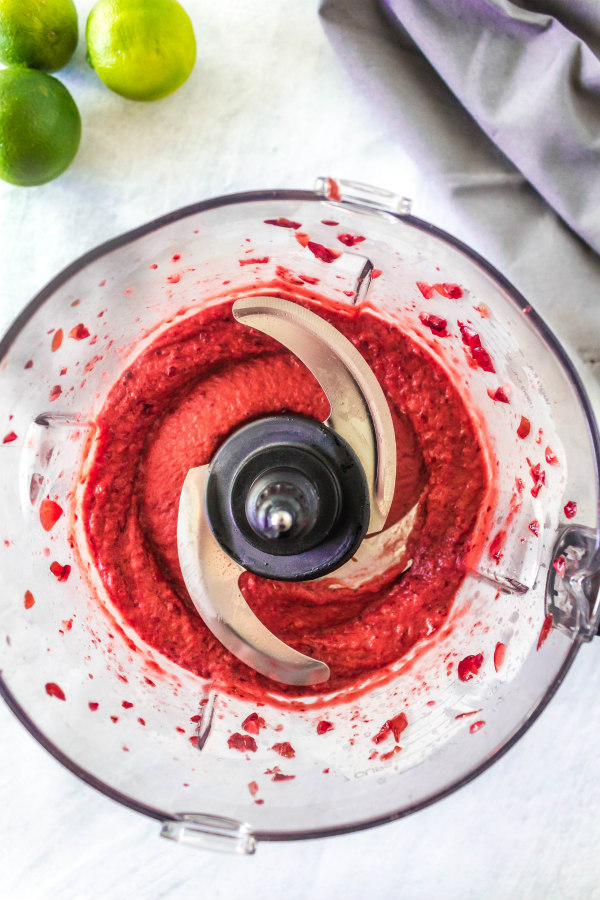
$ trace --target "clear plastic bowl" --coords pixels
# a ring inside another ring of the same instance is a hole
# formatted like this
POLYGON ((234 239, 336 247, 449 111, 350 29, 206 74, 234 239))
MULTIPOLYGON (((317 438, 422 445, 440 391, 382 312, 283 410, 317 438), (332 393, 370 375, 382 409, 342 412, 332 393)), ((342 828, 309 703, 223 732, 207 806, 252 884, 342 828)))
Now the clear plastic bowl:
POLYGON ((274 191, 222 197, 182 209, 101 246, 67 268, 30 303, 0 343, 0 416, 6 432, 0 475, 4 600, 0 613, 0 689, 11 708, 42 745, 80 778, 127 806, 161 821, 164 837, 250 853, 258 840, 281 840, 330 835, 389 821, 435 801, 485 769, 527 729, 560 684, 581 644, 598 629, 599 438, 589 403, 575 372, 559 343, 521 295, 491 266, 454 238, 411 216, 403 198, 357 184, 320 179, 316 191, 274 191), (267 729, 257 737, 258 751, 247 756, 227 749, 227 738, 255 707, 226 695, 144 646, 111 611, 74 541, 70 525, 77 510, 79 469, 95 430, 94 415, 133 351, 169 323, 221 297, 273 289, 293 291, 297 273, 320 278, 319 291, 338 303, 366 302, 429 349, 450 372, 481 426, 498 487, 489 539, 505 530, 503 559, 493 560, 488 542, 463 583, 446 627, 399 664, 395 679, 350 701, 300 712, 264 707, 267 729), (458 319, 474 322, 496 365, 495 375, 472 369, 458 341, 450 352, 417 318, 421 310, 443 316, 455 332, 458 319), (409 720, 399 755, 371 760, 373 734, 386 719, 407 707, 409 720), (334 265, 324 265, 295 239, 296 229, 265 224, 281 216, 298 223, 313 241, 345 250, 334 265), (485 654, 481 677, 465 683, 447 675, 445 656, 455 661, 475 651, 485 654), (545 488, 533 499, 528 455, 538 461, 549 444, 561 463, 548 467, 545 488), (423 297, 416 282, 461 284, 462 298, 423 297), (50 495, 65 511, 50 533, 40 525, 40 503, 50 495), (543 431, 543 442, 523 441, 515 433, 522 414, 543 431), (279 732, 296 747, 296 758, 282 761, 269 750, 279 732), (295 779, 274 783, 263 773, 275 762, 295 779), (345 249, 334 237, 341 232, 363 235, 367 240, 345 249), (493 402, 487 392, 502 385, 510 394, 510 404, 493 402), (507 645, 505 664, 496 672, 493 652, 498 641, 507 645), (49 572, 52 561, 72 568, 66 581, 49 572), (514 509, 514 482, 519 476, 525 484, 519 509, 514 509), (539 634, 548 614, 554 626, 538 651, 539 634), (322 718, 336 725, 328 734, 317 735, 315 725, 322 718), (540 523, 540 537, 524 537, 533 518, 540 523), (552 561, 563 554, 567 570, 559 578, 552 561), (563 511, 568 500, 577 502, 577 515, 569 520, 563 511), (47 684, 58 684, 66 700, 47 694, 47 684), (255 798, 247 787, 253 780, 260 784, 255 798))

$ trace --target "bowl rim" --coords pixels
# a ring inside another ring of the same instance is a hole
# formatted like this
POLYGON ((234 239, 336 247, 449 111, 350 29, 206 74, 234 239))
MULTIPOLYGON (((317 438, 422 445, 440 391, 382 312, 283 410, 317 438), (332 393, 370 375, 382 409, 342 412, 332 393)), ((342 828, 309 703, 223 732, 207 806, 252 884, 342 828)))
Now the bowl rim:
MULTIPOLYGON (((161 216, 101 244, 80 256, 60 272, 37 293, 14 320, 0 341, 0 364, 18 335, 35 313, 51 295, 85 267, 111 252, 172 223, 208 210, 238 204, 272 200, 325 202, 326 198, 313 190, 276 189, 244 192, 222 195, 188 205, 161 216)), ((561 685, 581 646, 581 640, 574 639, 555 678, 522 723, 502 746, 470 772, 443 789, 406 808, 341 826, 305 829, 294 831, 264 831, 250 828, 251 836, 258 841, 284 841, 312 839, 346 834, 391 822, 432 805, 467 784, 485 771, 517 742, 539 716, 561 685)), ((573 363, 554 334, 524 296, 487 260, 467 245, 437 226, 409 214, 386 211, 385 215, 402 221, 449 244, 460 251, 497 282, 527 315, 566 372, 577 395, 586 419, 595 459, 596 486, 600 486, 600 434, 589 399, 573 363)), ((113 800, 132 810, 162 822, 175 820, 176 816, 138 801, 107 784, 81 767, 44 735, 13 695, 0 672, 0 694, 10 709, 29 732, 56 760, 81 780, 113 800)), ((600 529, 600 508, 597 521, 600 529)))

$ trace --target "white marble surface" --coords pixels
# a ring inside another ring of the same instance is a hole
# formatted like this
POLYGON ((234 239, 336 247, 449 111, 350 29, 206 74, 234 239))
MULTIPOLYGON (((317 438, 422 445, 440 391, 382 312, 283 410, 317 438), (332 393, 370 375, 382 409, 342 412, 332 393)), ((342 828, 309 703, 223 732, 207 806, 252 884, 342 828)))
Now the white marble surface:
MULTIPOLYGON (((0 183, 0 326, 5 327, 39 288, 73 258, 108 238, 186 203, 223 193, 266 187, 310 187, 316 174, 333 174, 384 186, 415 197, 416 213, 454 231, 491 258, 523 289, 573 351, 592 394, 597 392, 600 315, 593 284, 600 280, 600 264, 514 176, 512 180, 531 217, 524 232, 516 224, 512 243, 497 226, 494 197, 487 230, 480 225, 489 212, 464 201, 465 173, 442 163, 426 167, 413 142, 404 142, 400 117, 390 114, 372 66, 360 79, 329 43, 314 0, 224 0, 218 6, 205 0, 186 0, 198 38, 198 63, 191 79, 174 97, 150 106, 131 104, 103 89, 85 65, 83 44, 63 76, 81 109, 85 131, 80 152, 71 170, 54 184, 26 191, 0 183)), ((600 897, 600 780, 596 772, 599 740, 600 640, 582 650, 561 689, 539 721, 507 755, 473 783, 429 809, 394 824, 353 835, 298 844, 262 844, 253 858, 231 858, 160 841, 157 824, 124 809, 81 783, 44 752, 4 707, 0 707, 0 900, 143 900, 198 898, 300 900, 389 898, 593 900, 600 897)), ((496 162, 485 162, 485 148, 478 161, 493 183, 496 162)), ((92 3, 78 2, 81 25, 92 3)))

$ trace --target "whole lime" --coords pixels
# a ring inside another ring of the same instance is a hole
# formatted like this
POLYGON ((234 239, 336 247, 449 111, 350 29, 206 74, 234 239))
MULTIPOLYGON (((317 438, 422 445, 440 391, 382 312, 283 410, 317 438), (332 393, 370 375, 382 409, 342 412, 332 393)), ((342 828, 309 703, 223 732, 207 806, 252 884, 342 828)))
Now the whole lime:
POLYGON ((0 0, 0 61, 6 65, 26 66, 49 72, 57 71, 66 65, 75 50, 78 40, 78 22, 76 9, 73 0, 0 0))
POLYGON ((189 16, 177 0, 98 0, 87 19, 86 34, 89 62, 107 87, 128 99, 144 101, 153 101, 169 95, 180 87, 190 75, 195 63, 196 45, 193 27, 189 16))
POLYGON ((12 184, 24 186, 39 185, 54 179, 67 169, 77 153, 81 136, 81 121, 79 112, 71 95, 61 82, 51 76, 33 69, 16 67, 0 70, 0 178, 12 184))

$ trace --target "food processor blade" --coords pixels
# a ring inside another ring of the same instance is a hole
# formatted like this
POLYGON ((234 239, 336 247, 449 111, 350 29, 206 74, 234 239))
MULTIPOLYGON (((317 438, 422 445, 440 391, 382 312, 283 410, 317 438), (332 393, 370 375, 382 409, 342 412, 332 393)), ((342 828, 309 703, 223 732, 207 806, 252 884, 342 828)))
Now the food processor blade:
MULTIPOLYGON (((393 499, 396 471, 396 446, 393 422, 387 402, 377 379, 356 348, 336 329, 318 315, 293 302, 266 296, 236 300, 232 311, 238 322, 251 326, 277 340, 295 354, 318 380, 330 403, 330 413, 324 425, 352 449, 364 471, 368 493, 369 519, 359 538, 367 531, 372 534, 382 531, 393 499)), ((207 509, 207 492, 212 463, 188 471, 180 498, 177 533, 178 551, 182 574, 193 604, 214 635, 238 658, 267 677, 291 685, 310 685, 327 681, 330 673, 326 664, 296 651, 273 635, 254 614, 244 599, 237 583, 245 567, 227 553, 213 533, 207 509)), ((288 529, 287 512, 277 514, 288 529)))

